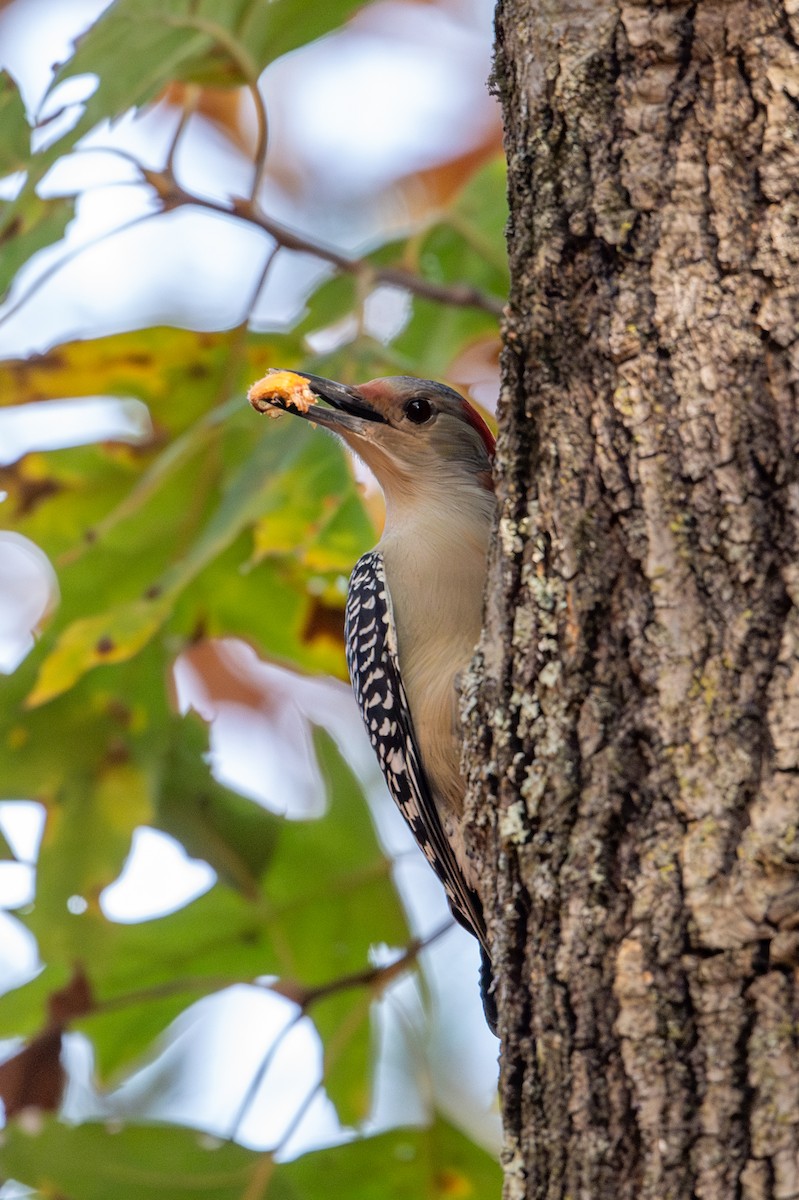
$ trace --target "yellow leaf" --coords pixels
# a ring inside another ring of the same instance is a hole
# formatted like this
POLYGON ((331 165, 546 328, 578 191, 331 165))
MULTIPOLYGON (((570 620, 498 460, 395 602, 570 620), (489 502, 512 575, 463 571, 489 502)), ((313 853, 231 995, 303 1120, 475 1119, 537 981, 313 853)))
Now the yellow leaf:
POLYGON ((36 682, 26 701, 26 708, 36 707, 54 698, 70 688, 89 670, 99 665, 122 662, 132 657, 149 641, 165 619, 171 608, 171 598, 166 592, 156 600, 140 600, 110 612, 76 620, 61 635, 52 651, 43 662, 36 682))

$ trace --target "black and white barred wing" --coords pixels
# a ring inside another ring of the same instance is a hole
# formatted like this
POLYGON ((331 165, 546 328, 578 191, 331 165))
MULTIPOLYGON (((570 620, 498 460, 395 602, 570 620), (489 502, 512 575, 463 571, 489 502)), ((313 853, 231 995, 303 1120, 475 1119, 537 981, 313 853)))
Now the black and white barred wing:
POLYGON ((463 878, 439 817, 421 761, 409 707, 399 668, 396 631, 382 557, 377 550, 364 555, 355 566, 349 585, 345 624, 348 667, 355 696, 389 790, 423 852, 444 886, 455 917, 485 945, 485 931, 479 899, 463 878))

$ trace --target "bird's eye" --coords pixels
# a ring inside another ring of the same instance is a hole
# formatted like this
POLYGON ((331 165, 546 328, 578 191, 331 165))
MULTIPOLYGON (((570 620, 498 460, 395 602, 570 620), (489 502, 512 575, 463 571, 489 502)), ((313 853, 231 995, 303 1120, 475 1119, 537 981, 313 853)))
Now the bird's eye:
POLYGON ((404 408, 404 413, 412 423, 419 425, 423 424, 430 420, 433 415, 434 411, 433 405, 427 400, 422 398, 416 398, 408 401, 404 408))

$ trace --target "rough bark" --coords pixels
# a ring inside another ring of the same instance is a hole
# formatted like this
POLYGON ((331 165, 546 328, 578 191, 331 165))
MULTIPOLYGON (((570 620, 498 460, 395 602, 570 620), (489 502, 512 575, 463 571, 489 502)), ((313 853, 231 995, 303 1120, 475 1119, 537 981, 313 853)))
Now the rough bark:
POLYGON ((799 988, 799 602, 797 448, 799 265, 799 2, 755 0, 677 4, 504 0, 498 5, 496 85, 504 106, 509 175, 512 292, 505 327, 504 380, 498 455, 500 516, 483 641, 465 702, 472 770, 471 838, 481 861, 498 979, 507 1197, 741 1200, 799 1197, 799 988))

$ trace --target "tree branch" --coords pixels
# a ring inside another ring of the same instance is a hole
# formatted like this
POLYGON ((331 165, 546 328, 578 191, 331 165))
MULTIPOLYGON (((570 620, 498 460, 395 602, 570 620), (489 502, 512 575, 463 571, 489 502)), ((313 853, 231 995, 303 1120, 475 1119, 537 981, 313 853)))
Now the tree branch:
POLYGON ((163 998, 183 992, 203 992, 216 991, 242 983, 268 990, 295 1003, 300 1011, 299 1016, 304 1016, 315 1003, 337 993, 359 987, 369 988, 377 996, 396 978, 415 962, 422 950, 432 944, 452 927, 453 921, 449 920, 425 938, 412 940, 397 959, 386 965, 373 967, 335 978, 323 984, 310 987, 288 979, 261 984, 252 979, 218 976, 208 976, 191 979, 171 979, 155 985, 98 1001, 93 999, 81 1015, 109 1012, 135 1004, 163 998))
POLYGON ((228 205, 184 190, 169 171, 155 171, 140 167, 142 177, 155 191, 161 202, 163 212, 190 205, 228 217, 241 219, 261 229, 276 241, 282 248, 311 255, 327 262, 342 272, 366 279, 371 283, 401 287, 424 298, 459 307, 474 307, 500 317, 504 302, 478 288, 463 284, 437 284, 401 267, 378 267, 365 258, 352 258, 312 240, 268 216, 254 200, 233 196, 228 205))

